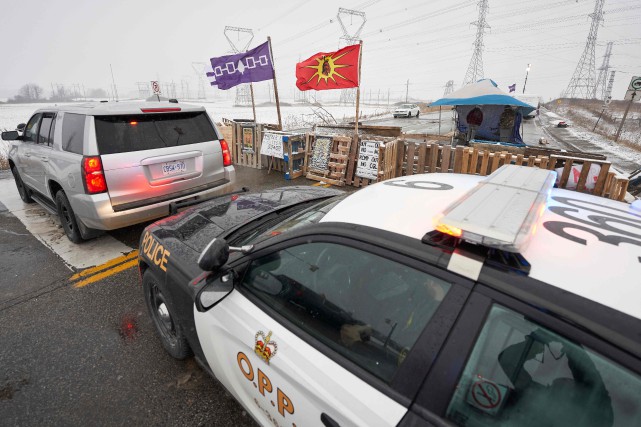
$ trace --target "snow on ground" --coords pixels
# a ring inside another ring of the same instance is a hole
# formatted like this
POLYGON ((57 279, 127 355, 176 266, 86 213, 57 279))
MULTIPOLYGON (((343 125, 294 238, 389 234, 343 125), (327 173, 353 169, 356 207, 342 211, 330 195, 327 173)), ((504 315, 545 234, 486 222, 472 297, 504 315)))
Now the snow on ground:
MULTIPOLYGON (((354 106, 350 106, 331 104, 322 104, 321 107, 308 104, 281 105, 281 113, 284 129, 292 129, 310 126, 316 123, 322 123, 322 117, 329 121, 332 117, 338 122, 352 120, 356 112, 354 106)), ((19 123, 26 123, 32 114, 38 109, 72 104, 70 103, 39 103, 35 104, 0 104, 0 130, 14 130, 19 123)), ((219 101, 186 101, 185 104, 203 105, 216 123, 221 122, 223 118, 232 119, 253 119, 253 114, 251 106, 239 107, 234 107, 231 101, 223 100, 219 101)), ((256 120, 260 123, 278 124, 276 105, 256 105, 256 120)), ((389 114, 393 107, 385 105, 371 105, 365 104, 360 106, 360 112, 361 118, 369 118, 389 114)), ((5 158, 10 144, 0 140, 0 158, 5 158)))
MULTIPOLYGON (((589 141, 606 151, 625 160, 641 165, 641 122, 637 123, 640 119, 629 115, 624 128, 619 139, 628 141, 628 145, 620 144, 614 141, 614 136, 618 129, 619 123, 611 123, 602 119, 598 124, 596 133, 592 131, 598 118, 593 112, 576 106, 572 106, 572 114, 577 118, 574 120, 570 119, 566 119, 554 113, 550 112, 546 113, 550 118, 558 118, 566 121, 570 126, 567 130, 575 137, 589 141)), ((558 110, 560 114, 567 114, 567 108, 562 108, 558 110)))

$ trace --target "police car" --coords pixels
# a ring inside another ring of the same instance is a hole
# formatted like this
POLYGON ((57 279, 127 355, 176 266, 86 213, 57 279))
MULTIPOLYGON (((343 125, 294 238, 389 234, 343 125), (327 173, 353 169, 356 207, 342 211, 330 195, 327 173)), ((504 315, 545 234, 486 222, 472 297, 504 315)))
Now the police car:
POLYGON ((345 195, 335 190, 312 187, 291 187, 254 194, 232 194, 189 207, 175 205, 181 212, 148 226, 141 237, 139 260, 145 300, 164 348, 178 360, 192 354, 222 383, 260 424, 279 426, 410 426, 433 425, 488 426, 639 426, 641 412, 641 210, 636 206, 554 187, 554 171, 506 165, 488 177, 439 173, 394 178, 345 195))

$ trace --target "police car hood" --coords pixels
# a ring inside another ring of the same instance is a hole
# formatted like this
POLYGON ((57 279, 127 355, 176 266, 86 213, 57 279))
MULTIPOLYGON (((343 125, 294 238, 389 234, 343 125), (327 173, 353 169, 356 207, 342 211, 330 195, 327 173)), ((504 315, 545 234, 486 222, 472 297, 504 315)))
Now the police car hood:
POLYGON ((181 262, 195 263, 198 256, 211 240, 222 235, 230 232, 247 223, 271 212, 311 200, 342 194, 342 191, 329 188, 306 186, 292 186, 268 190, 258 193, 243 193, 219 197, 202 203, 165 219, 159 221, 154 224, 162 228, 154 233, 166 246, 173 249, 172 258, 181 257, 181 262))

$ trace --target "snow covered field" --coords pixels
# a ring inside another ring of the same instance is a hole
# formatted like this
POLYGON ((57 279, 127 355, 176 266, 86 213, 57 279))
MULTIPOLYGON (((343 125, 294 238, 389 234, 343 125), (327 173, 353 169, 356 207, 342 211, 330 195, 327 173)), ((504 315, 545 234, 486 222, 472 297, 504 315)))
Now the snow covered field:
MULTIPOLYGON (((281 113, 284 129, 292 129, 309 126, 323 121, 322 117, 330 121, 332 116, 338 123, 347 120, 352 120, 355 115, 355 107, 342 105, 328 104, 323 104, 321 110, 319 107, 307 104, 281 105, 281 113)), ((26 122, 35 110, 60 105, 71 105, 68 103, 40 103, 36 104, 0 104, 0 130, 14 130, 17 124, 26 122)), ((215 122, 221 122, 223 118, 232 119, 253 119, 252 106, 242 107, 234 107, 231 102, 222 100, 209 102, 195 101, 188 101, 184 103, 204 106, 215 122)), ((261 123, 278 123, 275 103, 270 105, 260 105, 256 107, 256 120, 261 123)), ((361 118, 367 118, 388 115, 392 108, 385 105, 369 105, 365 104, 360 107, 361 118)), ((0 158, 6 158, 8 143, 0 140, 0 158)))

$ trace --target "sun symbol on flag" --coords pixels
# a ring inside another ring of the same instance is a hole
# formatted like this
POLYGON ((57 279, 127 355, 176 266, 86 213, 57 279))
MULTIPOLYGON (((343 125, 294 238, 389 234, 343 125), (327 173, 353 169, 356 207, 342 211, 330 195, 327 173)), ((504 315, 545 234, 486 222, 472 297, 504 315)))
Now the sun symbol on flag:
POLYGON ((315 58, 318 64, 305 66, 307 68, 315 69, 317 71, 304 83, 308 83, 317 77, 317 82, 317 86, 323 78, 326 85, 329 78, 331 79, 336 83, 335 75, 345 80, 349 80, 336 70, 341 68, 350 67, 352 64, 338 64, 337 61, 352 51, 350 50, 334 58, 332 55, 325 55, 315 58))

